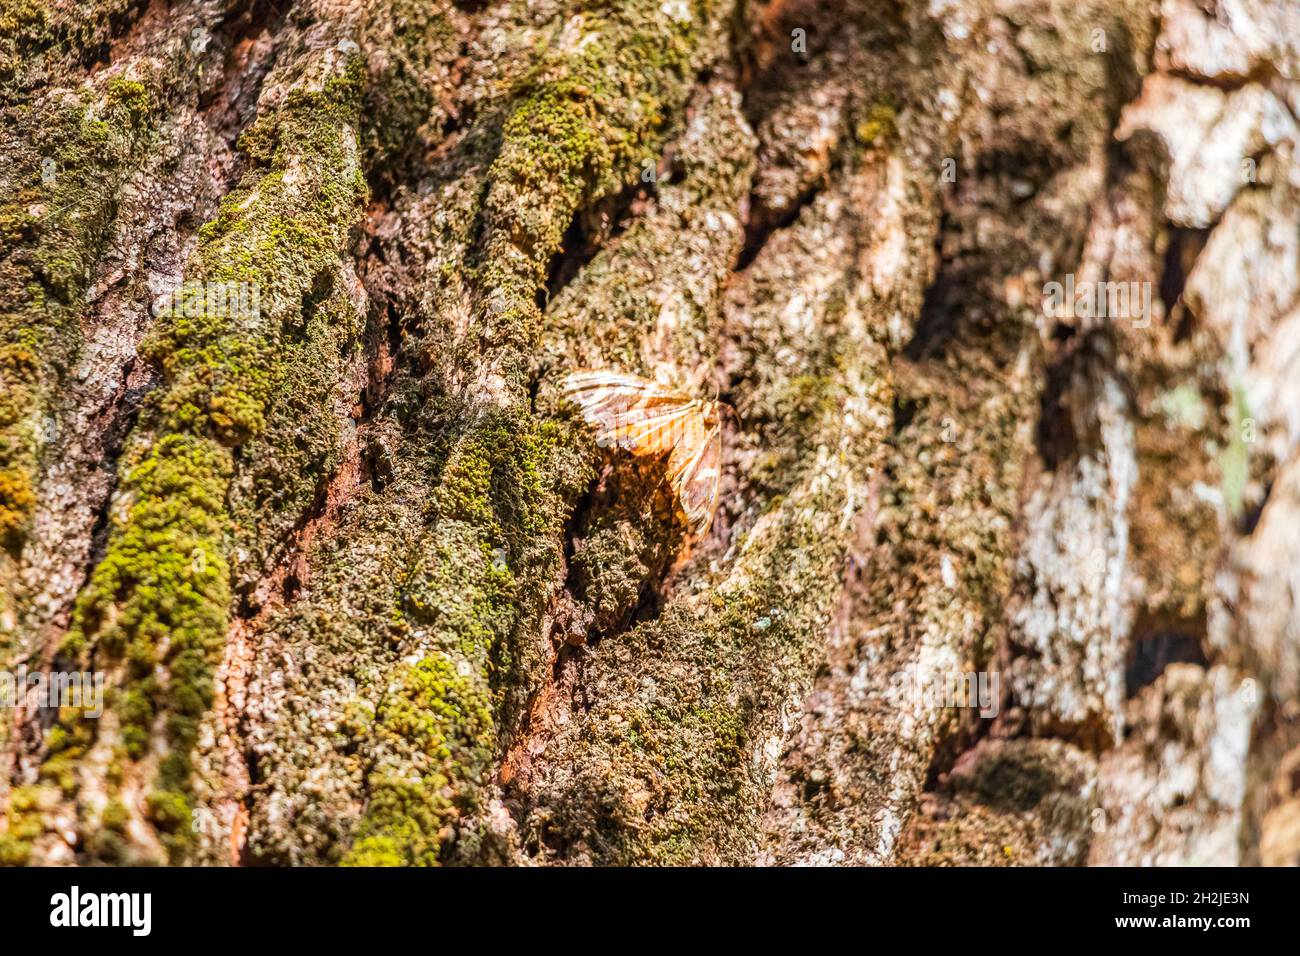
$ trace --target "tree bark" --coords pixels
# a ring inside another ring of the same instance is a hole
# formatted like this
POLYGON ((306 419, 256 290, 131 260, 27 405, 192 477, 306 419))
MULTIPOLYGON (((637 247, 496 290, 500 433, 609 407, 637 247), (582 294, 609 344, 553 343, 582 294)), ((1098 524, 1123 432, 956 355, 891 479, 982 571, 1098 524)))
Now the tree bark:
POLYGON ((1216 864, 1300 862, 1300 537, 1300 231, 1300 13, 1288 0, 622 0, 618 2, 395 0, 4 0, 0 5, 0 310, 0 666, 10 675, 103 675, 102 708, 51 697, 40 680, 19 679, 0 729, 0 860, 7 863, 380 864, 1216 864), (719 506, 709 532, 692 536, 659 462, 603 447, 561 393, 567 373, 609 367, 726 404, 719 506))

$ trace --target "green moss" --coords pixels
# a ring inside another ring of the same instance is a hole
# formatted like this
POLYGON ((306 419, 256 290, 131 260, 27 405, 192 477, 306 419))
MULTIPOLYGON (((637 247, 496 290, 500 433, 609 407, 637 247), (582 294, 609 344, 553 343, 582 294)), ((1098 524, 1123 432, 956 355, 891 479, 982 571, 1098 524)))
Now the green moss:
POLYGON ((26 469, 11 467, 0 472, 0 546, 16 551, 25 534, 35 502, 31 476, 26 469))
POLYGON ((110 800, 101 811, 101 826, 106 829, 121 832, 125 830, 129 818, 127 810, 124 804, 117 800, 110 800))
POLYGON ((505 545, 517 556, 523 539, 554 529, 557 517, 555 507, 546 507, 546 486, 541 467, 557 444, 563 428, 555 422, 541 422, 508 413, 488 412, 484 420, 459 441, 443 470, 432 508, 439 519, 463 521, 479 526, 489 547, 505 545))
POLYGON ((115 198, 137 150, 145 148, 149 139, 149 93, 145 82, 118 77, 108 81, 102 103, 93 89, 73 99, 51 98, 2 106, 10 133, 3 146, 10 187, 0 202, 0 259, 7 264, 0 272, 0 544, 12 551, 21 547, 35 502, 33 482, 42 443, 41 429, 48 397, 75 357, 80 338, 79 317, 90 272, 115 215, 115 198))
POLYGON ((91 729, 92 720, 79 720, 80 713, 74 708, 66 708, 60 712, 60 723, 51 728, 46 734, 47 756, 40 769, 41 782, 55 784, 60 792, 68 798, 76 793, 76 772, 78 764, 93 740, 91 729))
POLYGON ((883 102, 874 104, 868 108, 864 116, 859 120, 854 128, 854 133, 859 144, 864 147, 879 147, 886 146, 897 137, 897 109, 893 104, 883 102))
MULTIPOLYGON (((586 14, 583 27, 592 37, 577 54, 542 60, 522 90, 503 128, 501 147, 489 173, 490 187, 485 205, 486 238, 474 279, 483 296, 482 326, 485 337, 509 349, 530 349, 541 325, 535 296, 545 282, 547 265, 559 246, 575 211, 585 203, 635 180, 645 160, 653 157, 667 130, 668 120, 684 103, 689 88, 691 59, 698 41, 694 23, 665 17, 656 1, 642 0, 611 10, 586 14)), ((523 357, 513 358, 514 371, 519 372, 523 357)))
POLYGON ((173 834, 188 826, 190 819, 190 810, 188 800, 185 794, 174 791, 159 790, 151 793, 146 800, 146 809, 148 818, 153 824, 166 833, 173 834))
MULTIPOLYGON (((232 468, 228 450, 207 439, 171 434, 158 443, 124 479, 136 494, 135 503, 80 598, 64 652, 76 655, 93 637, 96 647, 115 659, 127 659, 129 684, 120 711, 127 754, 136 760, 148 750, 151 726, 158 710, 167 713, 168 743, 183 754, 194 744, 198 721, 211 699, 211 662, 221 647, 230 597, 223 545, 225 484, 232 468), (160 684, 157 673, 157 667, 165 667, 169 678, 160 684)), ((163 763, 171 787, 184 785, 184 768, 163 763)))
POLYGON ((749 476, 750 480, 774 493, 784 490, 807 456, 816 450, 810 444, 839 412, 845 397, 844 385, 836 373, 836 355, 821 356, 809 373, 794 376, 781 382, 771 390, 767 401, 749 411, 751 418, 760 421, 767 419, 760 451, 756 456, 749 476))
POLYGON ((10 833, 0 834, 0 866, 24 866, 28 863, 31 853, 30 841, 21 838, 10 833))
MULTIPOLYGON (((158 789, 149 793, 145 802, 145 817, 157 830, 170 859, 176 861, 183 859, 190 849, 192 842, 192 810, 187 793, 172 789, 158 789)), ((182 786, 189 782, 182 780, 182 786)))
POLYGON ((71 740, 70 736, 67 732, 66 728, 56 725, 50 729, 46 736, 46 744, 48 752, 52 754, 56 754, 69 746, 71 740))
POLYGON ((70 4, 50 4, 37 0, 5 0, 0 5, 0 91, 26 88, 25 77, 43 75, 52 61, 82 58, 108 41, 115 27, 132 8, 139 5, 140 0, 83 0, 70 4))
MULTIPOLYGON (((136 760, 151 749, 153 726, 161 716, 167 747, 148 806, 149 819, 163 832, 173 860, 188 847, 188 778, 198 722, 212 702, 212 673, 224 642, 231 596, 228 557, 231 523, 227 500, 235 465, 231 449, 260 434, 282 357, 280 328, 297 323, 306 293, 333 268, 366 195, 347 130, 356 128, 361 70, 355 56, 344 71, 315 93, 294 91, 278 113, 260 118, 254 129, 268 150, 267 167, 255 167, 201 233, 199 248, 188 270, 193 279, 141 347, 140 353, 163 369, 163 386, 154 394, 125 460, 121 489, 128 506, 78 603, 63 653, 74 658, 124 662, 126 682, 118 703, 126 756, 136 760), (244 300, 209 294, 215 286, 251 292, 244 300), (247 300, 258 304, 250 313, 239 308, 247 300)), ((132 110, 142 105, 138 89, 123 84, 115 95, 132 110)))
POLYGON ((320 410, 342 407, 353 401, 346 356, 361 332, 363 320, 342 289, 336 289, 324 302, 308 304, 302 340, 282 342, 262 431, 241 452, 239 475, 228 499, 236 550, 241 556, 237 571, 237 587, 245 586, 274 567, 292 533, 322 494, 327 481, 341 463, 345 440, 338 417, 320 410))
POLYGON ((832 500, 799 498, 778 515, 778 540, 764 543, 773 550, 763 566, 750 568, 724 589, 671 605, 660 618, 604 641, 587 667, 589 706, 581 731, 552 742, 547 764, 568 769, 532 794, 537 804, 528 825, 540 847, 565 846, 568 858, 616 865, 700 863, 742 858, 767 787, 754 754, 775 728, 770 702, 783 696, 791 682, 807 681, 819 645, 808 637, 822 627, 836 588, 815 570, 841 546, 834 535, 805 521, 801 508, 836 510, 832 500), (807 556, 793 566, 788 555, 807 556))
POLYGON ((118 75, 111 80, 106 91, 107 102, 111 110, 121 109, 134 119, 139 119, 149 115, 151 102, 148 88, 143 83, 118 75))
POLYGON ((25 866, 30 858, 33 843, 44 833, 45 829, 42 819, 41 807, 47 796, 45 789, 38 786, 19 786, 10 791, 5 820, 5 831, 0 834, 0 866, 25 866))
MULTIPOLYGON (((490 164, 467 200, 456 190, 434 238, 427 273, 471 300, 474 354, 486 357, 484 372, 505 379, 505 393, 457 399, 398 382, 390 398, 391 419, 375 429, 384 474, 380 493, 367 492, 343 516, 342 544, 312 554, 313 591, 275 626, 277 642, 312 653, 316 670, 335 679, 365 673, 367 703, 341 700, 314 719, 334 726, 339 749, 329 751, 285 737, 261 763, 268 789, 302 814, 294 819, 254 819, 249 843, 260 860, 333 859, 337 846, 322 847, 310 827, 349 816, 354 798, 365 802, 344 860, 354 865, 427 864, 469 858, 481 836, 466 821, 478 809, 492 756, 545 671, 535 632, 562 555, 558 546, 566 509, 591 477, 590 463, 571 451, 567 425, 538 423, 529 412, 522 378, 538 332, 538 299, 551 261, 577 209, 633 180, 659 144, 692 85, 693 24, 678 24, 647 0, 616 8, 583 11, 583 31, 592 35, 580 48, 545 53, 529 77, 507 93, 500 130, 468 138, 466 149, 490 164), (300 781, 322 760, 348 762, 362 760, 364 782, 345 804, 301 796, 300 781), (387 426, 402 437, 389 443, 387 426)), ((256 129, 241 143, 255 155, 269 155, 275 139, 256 129)), ((287 699, 305 701, 317 688, 289 681, 287 699)))
POLYGON ((321 712, 318 727, 332 726, 337 742, 333 747, 301 746, 299 732, 280 740, 261 766, 269 787, 298 810, 293 821, 254 821, 249 844, 259 860, 338 859, 353 865, 428 864, 473 858, 488 838, 466 823, 479 809, 506 714, 519 706, 517 674, 529 674, 535 649, 514 635, 533 634, 547 592, 541 583, 554 574, 564 505, 549 477, 569 452, 561 425, 538 424, 524 411, 469 408, 443 396, 426 396, 415 432, 423 438, 394 447, 383 495, 369 493, 342 517, 341 546, 327 545, 309 556, 314 581, 311 593, 274 626, 276 642, 312 657, 315 676, 309 684, 286 675, 285 695, 291 701, 317 700, 319 681, 356 679, 361 686, 321 712), (349 766, 352 753, 364 768, 355 798, 363 802, 363 815, 327 847, 312 835, 324 821, 351 820, 348 805, 319 806, 298 796, 299 780, 324 760, 349 766))
POLYGON ((0 38, 11 40, 20 36, 38 36, 42 33, 47 21, 46 6, 38 0, 6 0, 0 6, 0 38))
POLYGON ((437 865, 459 815, 468 791, 450 786, 458 777, 488 775, 493 746, 493 723, 490 699, 483 674, 474 675, 468 666, 460 670, 446 655, 434 654, 402 669, 393 679, 393 687, 376 714, 374 729, 381 751, 386 745, 406 754, 413 748, 417 755, 414 768, 404 761, 389 769, 382 760, 368 778, 370 797, 353 845, 343 864, 358 866, 437 865))
POLYGON ((461 42, 449 3, 424 0, 393 0, 375 8, 368 26, 371 34, 369 46, 382 46, 388 52, 381 65, 382 75, 367 86, 362 134, 374 165, 384 168, 441 138, 441 128, 450 115, 439 96, 440 88, 446 85, 461 42))

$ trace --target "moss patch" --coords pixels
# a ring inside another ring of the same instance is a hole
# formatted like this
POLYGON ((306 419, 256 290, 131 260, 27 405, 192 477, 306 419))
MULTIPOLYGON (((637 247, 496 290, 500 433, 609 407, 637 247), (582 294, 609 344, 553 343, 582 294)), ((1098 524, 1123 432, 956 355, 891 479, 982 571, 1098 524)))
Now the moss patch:
MULTIPOLYGON (((139 350, 163 371, 164 383, 152 397, 126 456, 120 495, 125 511, 115 522, 106 553, 78 601, 64 653, 77 660, 124 665, 121 691, 114 700, 122 718, 124 755, 135 760, 151 750, 160 723, 166 747, 147 806, 147 818, 161 834, 173 860, 185 855, 191 836, 188 805, 190 758, 199 720, 212 700, 212 673, 224 642, 230 605, 228 492, 234 470, 233 449, 261 433, 283 356, 283 333, 300 325, 304 299, 320 280, 331 281, 351 226, 358 218, 367 192, 355 154, 362 70, 356 57, 317 88, 294 88, 277 113, 260 118, 242 140, 256 164, 200 233, 200 246, 188 270, 191 281, 139 350)), ((117 96, 130 109, 139 103, 138 90, 123 86, 117 96)))
POLYGON ((152 130, 152 87, 163 80, 154 74, 137 81, 118 75, 107 81, 102 91, 86 90, 72 98, 53 97, 4 103, 0 109, 7 133, 0 147, 6 164, 8 189, 0 202, 0 543, 13 552, 21 546, 35 502, 33 486, 49 397, 60 376, 70 367, 80 343, 79 317, 91 271, 115 214, 117 195, 134 155, 146 148, 152 130))

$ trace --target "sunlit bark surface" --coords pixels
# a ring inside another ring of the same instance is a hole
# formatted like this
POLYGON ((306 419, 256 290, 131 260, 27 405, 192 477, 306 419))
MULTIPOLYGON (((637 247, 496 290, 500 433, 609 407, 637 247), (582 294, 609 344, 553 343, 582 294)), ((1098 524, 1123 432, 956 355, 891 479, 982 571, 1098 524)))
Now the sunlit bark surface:
POLYGON ((0 694, 0 862, 256 864, 1276 864, 1300 862, 1300 13, 1291 0, 589 0, 0 0, 0 694), (614 368, 726 405, 718 509, 708 533, 693 536, 657 461, 602 446, 561 392, 568 372, 614 368))

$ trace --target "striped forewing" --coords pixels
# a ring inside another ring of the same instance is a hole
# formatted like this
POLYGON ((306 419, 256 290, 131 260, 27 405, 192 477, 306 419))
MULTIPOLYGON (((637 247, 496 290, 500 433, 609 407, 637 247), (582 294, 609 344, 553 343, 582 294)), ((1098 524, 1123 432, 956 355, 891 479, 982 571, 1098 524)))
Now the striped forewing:
POLYGON ((595 428, 597 441, 602 447, 616 446, 637 455, 668 455, 667 476, 695 534, 703 534, 711 522, 716 503, 721 459, 721 437, 716 404, 679 395, 651 381, 623 373, 585 370, 569 374, 563 385, 564 394, 578 405, 585 420, 595 428))

